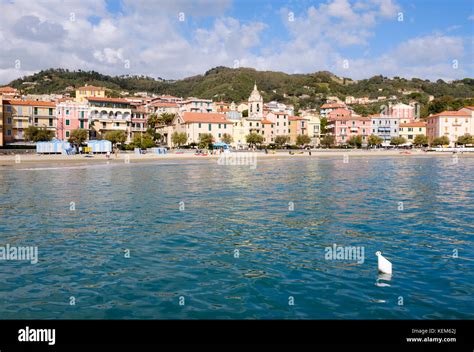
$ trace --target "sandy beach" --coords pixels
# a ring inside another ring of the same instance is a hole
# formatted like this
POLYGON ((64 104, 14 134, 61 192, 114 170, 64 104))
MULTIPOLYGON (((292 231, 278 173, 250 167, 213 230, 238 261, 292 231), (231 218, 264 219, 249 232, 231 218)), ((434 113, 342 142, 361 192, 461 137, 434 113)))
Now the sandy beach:
MULTIPOLYGON (((117 156, 111 155, 109 160, 104 154, 94 154, 92 157, 84 155, 37 154, 20 154, 0 155, 0 166, 13 166, 23 163, 58 164, 62 165, 71 163, 75 164, 80 163, 103 163, 107 162, 114 163, 155 161, 186 160, 218 159, 219 155, 198 156, 191 152, 177 153, 172 151, 165 155, 149 154, 143 154, 139 155, 132 153, 122 152, 117 156)), ((282 158, 315 158, 338 157, 344 158, 345 154, 349 157, 421 157, 419 156, 428 157, 432 156, 447 157, 451 157, 454 155, 449 152, 427 152, 420 150, 412 150, 408 151, 400 150, 313 150, 309 156, 308 151, 292 151, 295 153, 290 155, 289 151, 280 151, 266 154, 260 151, 256 151, 256 158, 261 159, 282 158)), ((474 157, 474 153, 457 153, 459 158, 474 157)))

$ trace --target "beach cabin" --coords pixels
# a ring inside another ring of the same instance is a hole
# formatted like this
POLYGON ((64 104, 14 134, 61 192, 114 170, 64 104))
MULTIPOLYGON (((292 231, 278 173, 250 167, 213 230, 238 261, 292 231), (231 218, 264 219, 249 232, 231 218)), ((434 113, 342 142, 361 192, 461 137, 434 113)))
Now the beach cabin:
POLYGON ((95 153, 101 153, 112 152, 112 144, 110 141, 106 140, 91 140, 87 142, 88 148, 90 148, 90 152, 95 153))
POLYGON ((53 140, 51 141, 37 142, 36 145, 36 152, 39 154, 62 154, 67 155, 74 154, 74 148, 67 142, 59 140, 53 140))

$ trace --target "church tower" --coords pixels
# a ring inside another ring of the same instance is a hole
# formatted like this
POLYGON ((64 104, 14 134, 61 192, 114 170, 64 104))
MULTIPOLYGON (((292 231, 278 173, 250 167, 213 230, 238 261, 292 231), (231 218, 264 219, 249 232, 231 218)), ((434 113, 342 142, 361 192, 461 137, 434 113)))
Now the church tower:
POLYGON ((263 98, 259 92, 256 84, 255 82, 253 90, 248 100, 248 104, 249 108, 248 113, 248 117, 251 119, 262 119, 263 117, 263 98))

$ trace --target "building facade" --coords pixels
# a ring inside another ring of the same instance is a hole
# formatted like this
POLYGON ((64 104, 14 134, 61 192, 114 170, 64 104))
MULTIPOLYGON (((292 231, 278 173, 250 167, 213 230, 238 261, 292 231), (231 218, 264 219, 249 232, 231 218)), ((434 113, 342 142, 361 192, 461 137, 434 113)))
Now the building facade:
POLYGON ((386 146, 390 144, 391 139, 399 136, 400 132, 399 130, 400 126, 400 118, 394 116, 388 115, 379 114, 370 116, 371 122, 371 133, 383 139, 382 145, 386 146))
POLYGON ((187 137, 187 144, 195 143, 199 143, 200 137, 203 134, 212 134, 215 142, 221 142, 223 134, 233 135, 232 126, 233 128, 233 123, 227 119, 224 114, 191 112, 185 112, 176 116, 173 122, 174 132, 185 133, 187 137))
POLYGON ((416 121, 418 122, 401 123, 400 126, 400 131, 399 135, 407 140, 408 143, 413 144, 414 140, 415 139, 417 135, 425 135, 426 137, 426 123, 422 121, 416 121))
POLYGON ((131 141, 131 122, 132 106, 128 100, 121 98, 103 98, 89 97, 87 99, 89 106, 89 113, 88 120, 90 121, 91 131, 91 137, 94 138, 98 135, 103 135, 108 132, 118 130, 126 132, 127 136, 127 141, 131 141))
POLYGON ((89 112, 89 108, 87 104, 69 101, 60 103, 56 105, 57 115, 57 126, 56 135, 57 139, 63 140, 67 141, 70 136, 72 131, 78 129, 89 129, 89 122, 88 118, 89 112))
POLYGON ((25 141, 25 130, 30 126, 41 127, 56 132, 57 123, 56 110, 56 104, 51 102, 46 102, 19 100, 4 100, 3 103, 4 139, 4 143, 12 143, 25 141))
POLYGON ((428 116, 426 120, 427 123, 426 128, 426 133, 430 143, 436 138, 444 136, 448 137, 450 142, 449 145, 454 146, 458 138, 459 137, 465 134, 474 134, 474 123, 472 113, 463 108, 458 111, 446 111, 433 115, 428 116))
POLYGON ((81 103, 87 103, 87 98, 105 98, 105 88, 92 86, 93 85, 87 85, 83 87, 81 87, 76 89, 75 93, 76 93, 75 101, 81 103))

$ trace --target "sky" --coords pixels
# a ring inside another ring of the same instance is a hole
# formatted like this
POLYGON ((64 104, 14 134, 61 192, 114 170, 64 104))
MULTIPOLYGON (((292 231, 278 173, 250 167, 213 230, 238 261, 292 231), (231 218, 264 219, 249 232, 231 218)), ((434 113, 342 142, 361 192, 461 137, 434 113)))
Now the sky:
POLYGON ((111 75, 143 75, 168 79, 179 79, 203 73, 216 66, 243 67, 292 73, 308 73, 325 70, 330 71, 340 76, 361 79, 378 75, 450 80, 474 76, 474 0, 325 0, 321 1, 299 0, 25 0, 0 0, 0 84, 49 68, 92 70, 111 75))

